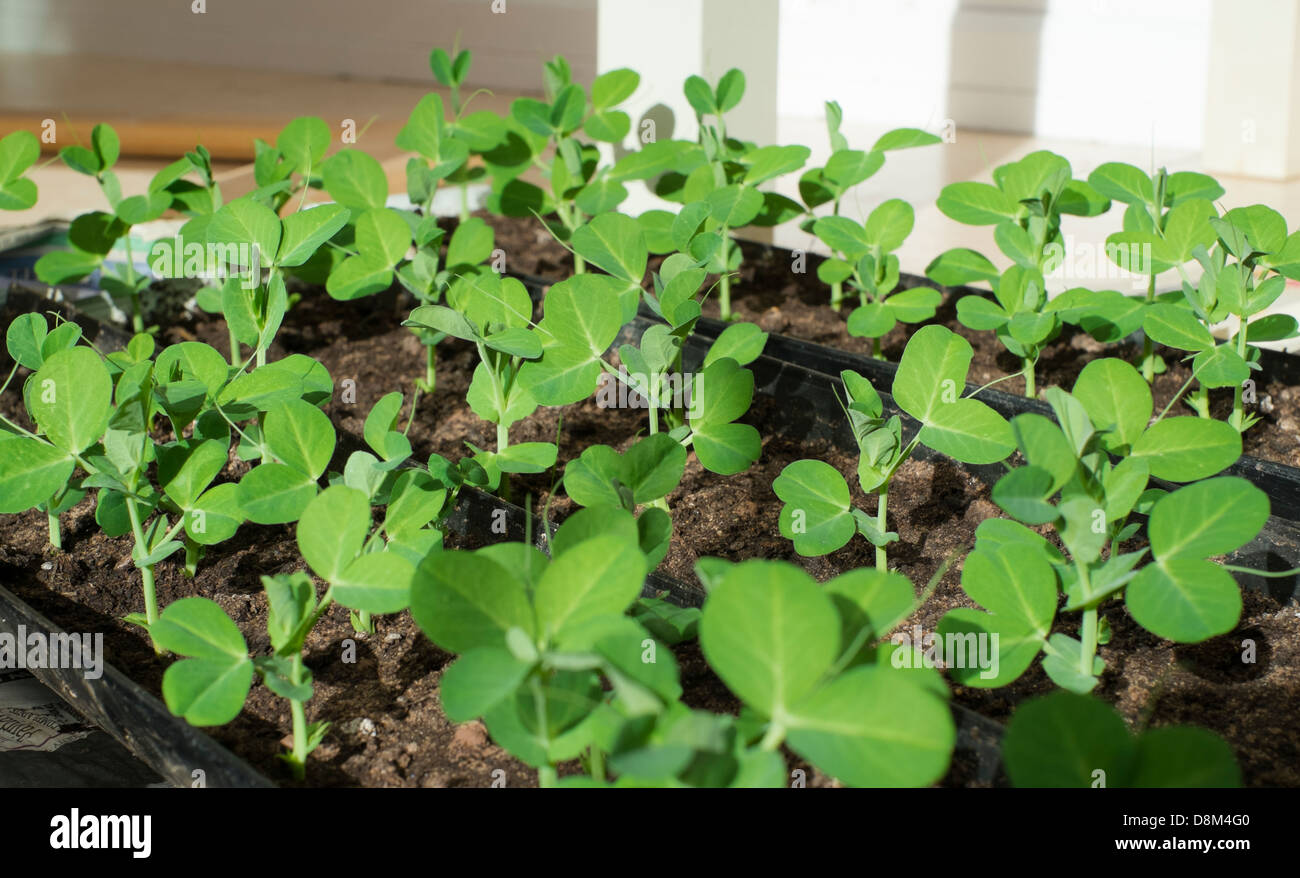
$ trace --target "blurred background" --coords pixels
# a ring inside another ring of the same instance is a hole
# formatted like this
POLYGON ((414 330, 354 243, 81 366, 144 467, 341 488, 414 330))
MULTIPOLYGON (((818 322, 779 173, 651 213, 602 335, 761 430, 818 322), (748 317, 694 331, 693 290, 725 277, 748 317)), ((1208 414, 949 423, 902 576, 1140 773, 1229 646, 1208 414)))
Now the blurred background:
MULTIPOLYGON (((892 153, 886 167, 860 188, 848 212, 864 215, 884 197, 904 197, 916 206, 917 228, 900 254, 904 270, 919 274, 934 255, 951 246, 986 246, 988 229, 961 226, 940 215, 933 203, 944 183, 988 179, 993 167, 1039 147, 1068 157, 1078 178, 1105 160, 1212 173, 1225 184, 1224 208, 1264 201, 1295 222, 1300 214, 1300 0, 524 0, 322 0, 270 3, 265 0, 5 0, 0 5, 0 135, 19 127, 56 134, 46 150, 87 140, 93 123, 110 122, 122 136, 124 193, 142 192, 152 172, 202 141, 219 160, 227 198, 250 188, 253 138, 272 141, 283 124, 299 115, 319 115, 333 126, 356 123, 359 146, 382 159, 398 192, 405 160, 392 141, 419 97, 435 87, 427 62, 431 47, 458 44, 473 51, 474 108, 506 111, 512 98, 540 92, 542 62, 563 54, 582 83, 606 69, 629 66, 643 74, 629 111, 657 120, 657 136, 693 137, 694 119, 680 91, 684 78, 696 72, 713 81, 733 65, 748 74, 747 96, 728 121, 733 133, 759 142, 807 144, 817 165, 829 154, 823 102, 840 101, 850 146, 865 148, 884 130, 901 126, 921 127, 945 137, 942 146, 892 153)), ((11 227, 101 206, 95 182, 52 163, 33 173, 42 197, 34 211, 0 216, 11 227)), ((1113 212, 1070 229, 1079 238, 1103 240, 1119 220, 1113 212)), ((775 241, 794 248, 813 244, 794 227, 776 230, 775 241)), ((652 205, 645 192, 624 208, 635 213, 652 205)), ((793 177, 779 187, 796 195, 793 177)))

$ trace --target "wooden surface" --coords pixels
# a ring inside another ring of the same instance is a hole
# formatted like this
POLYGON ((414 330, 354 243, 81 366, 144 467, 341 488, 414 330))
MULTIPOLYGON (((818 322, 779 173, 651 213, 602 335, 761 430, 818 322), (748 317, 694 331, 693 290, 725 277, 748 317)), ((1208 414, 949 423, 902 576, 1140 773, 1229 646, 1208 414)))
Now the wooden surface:
MULTIPOLYGON (((273 143, 282 126, 297 116, 321 116, 338 136, 346 119, 354 120, 358 136, 356 145, 383 161, 399 154, 392 142, 421 96, 437 88, 430 74, 428 85, 366 81, 329 76, 216 67, 179 62, 158 63, 130 59, 86 56, 73 59, 29 54, 0 54, 0 133, 23 127, 40 135, 45 119, 55 122, 56 142, 42 147, 50 152, 72 143, 87 143, 92 125, 106 121, 119 132, 124 156, 175 159, 201 142, 219 159, 248 163, 253 159, 255 137, 273 143)), ((504 112, 515 95, 478 94, 471 108, 504 112)))

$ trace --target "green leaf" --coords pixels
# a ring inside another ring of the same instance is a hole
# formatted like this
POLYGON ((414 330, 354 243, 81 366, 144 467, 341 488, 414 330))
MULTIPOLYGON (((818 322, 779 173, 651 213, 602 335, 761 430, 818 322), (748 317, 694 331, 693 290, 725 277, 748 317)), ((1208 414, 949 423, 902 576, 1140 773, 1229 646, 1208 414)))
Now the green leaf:
POLYGON ((355 242, 359 253, 370 264, 383 265, 390 269, 406 256, 412 242, 411 228, 397 211, 386 208, 375 208, 361 213, 355 220, 355 242))
POLYGON ((1287 236, 1286 220, 1278 212, 1262 203, 1245 207, 1234 208, 1226 212, 1222 218, 1245 234, 1253 249, 1258 252, 1273 253, 1283 249, 1287 236))
POLYGON ((1235 477, 1219 477, 1187 485, 1160 499, 1153 508, 1148 525, 1148 533, 1154 557, 1159 561, 1180 558, 1200 558, 1231 553, 1255 537, 1268 519, 1270 508, 1268 496, 1248 481, 1235 477))
POLYGON ((169 604, 149 630, 156 647, 187 657, 168 666, 161 689, 170 711, 197 726, 221 725, 234 719, 241 710, 252 682, 253 669, 244 639, 237 626, 216 603, 206 598, 188 597, 169 604))
POLYGON ((323 474, 333 453, 336 437, 335 430, 328 417, 317 407, 301 400, 289 400, 269 410, 264 421, 264 438, 273 453, 279 460, 314 480, 323 474))
POLYGON ((153 221, 165 213, 172 203, 172 193, 165 191, 127 197, 116 204, 115 213, 118 219, 127 226, 131 226, 153 221))
POLYGON ((887 132, 880 137, 872 147, 873 151, 887 151, 936 144, 943 142, 941 137, 919 129, 913 128, 899 128, 887 132))
POLYGON ((1208 730, 1187 726, 1166 726, 1145 731, 1138 740, 1137 767, 1129 785, 1136 788, 1233 788, 1241 786, 1241 772, 1237 765, 1232 748, 1222 739, 1208 730))
POLYGON ((973 399, 959 399, 952 403, 942 405, 936 409, 921 431, 920 439, 928 447, 961 461, 974 464, 996 463, 1006 458, 1015 448, 1009 425, 1004 418, 984 403, 973 399))
POLYGON ((1037 246, 1026 231, 1014 221, 1006 220, 996 226, 994 232, 995 242, 1001 251, 1017 265, 1030 270, 1037 268, 1039 255, 1037 246))
POLYGON ((709 207, 712 218, 721 225, 728 228, 739 228, 749 225, 758 215, 764 204, 762 193, 748 185, 733 184, 711 191, 705 200, 709 207))
POLYGON ((23 436, 7 436, 0 439, 0 513, 11 514, 21 513, 49 500, 54 494, 65 486, 75 467, 73 458, 65 451, 40 441, 23 436))
POLYGON ((1061 429, 1047 417, 1034 413, 1024 413, 1014 417, 1009 424, 1020 452, 1031 466, 1049 473, 1051 478, 1048 490, 1040 499, 1044 499, 1062 488, 1075 473, 1078 463, 1075 450, 1061 429))
POLYGON ((974 353, 970 344, 963 338, 941 326, 924 326, 914 334, 906 346, 893 386, 893 394, 901 409, 923 423, 928 422, 940 407, 953 404, 960 396, 965 387, 965 378, 974 353))
POLYGON ((15 318, 8 328, 6 334, 6 348, 11 358, 30 370, 39 370, 43 363, 42 348, 48 332, 48 326, 44 314, 26 313, 15 318))
POLYGON ((779 527, 783 536, 793 541, 796 551, 802 556, 819 556, 837 550, 847 544, 857 530, 852 511, 848 485, 838 471, 828 464, 817 460, 800 460, 787 465, 773 483, 773 491, 784 503, 779 515, 779 527))
POLYGON ((715 93, 717 110, 720 114, 728 112, 737 106, 745 93, 746 85, 746 79, 744 73, 739 69, 731 68, 720 79, 715 93))
POLYGON ((1203 559, 1186 557, 1159 561, 1143 568, 1127 587, 1125 597, 1126 606, 1135 621, 1159 637, 1177 642, 1195 643, 1232 630, 1239 620, 1242 607, 1240 589, 1230 574, 1217 564, 1203 559))
POLYGON ((1199 246, 1210 247, 1218 236, 1208 220, 1218 215, 1214 205, 1208 200, 1197 198, 1187 200, 1170 209, 1164 221, 1164 237, 1157 237, 1153 243, 1152 255, 1155 260, 1175 267, 1193 259, 1195 249, 1199 246))
POLYGON ((439 682, 439 693, 442 706, 448 718, 454 722, 466 722, 478 718, 503 701, 512 696, 531 669, 530 665, 517 659, 503 647, 480 647, 468 651, 444 672, 439 682))
POLYGON ((473 217, 458 225, 449 242, 446 263, 449 268, 475 266, 487 260, 491 255, 495 241, 495 231, 480 217, 473 217))
POLYGON ((579 544, 552 561, 538 584, 534 599, 539 626, 544 637, 553 638, 569 627, 606 613, 622 614, 640 593, 647 571, 646 561, 637 544, 616 535, 597 537, 579 544))
POLYGON ((567 493, 580 505, 589 507, 601 504, 620 506, 623 501, 614 482, 630 491, 634 504, 641 505, 665 496, 677 487, 685 468, 687 453, 681 444, 666 434, 655 434, 640 439, 624 454, 620 455, 607 446, 592 446, 584 450, 581 456, 566 467, 564 484, 567 493))
POLYGON ((865 666, 846 672, 796 705, 789 719, 788 746, 823 771, 852 786, 869 787, 925 786, 936 781, 947 771, 956 734, 949 706, 906 673, 890 668, 865 666))
POLYGON ((239 486, 233 483, 222 483, 210 488, 199 497, 185 515, 185 531, 190 540, 203 545, 214 545, 232 537, 245 519, 245 514, 239 502, 239 486))
MULTIPOLYGON (((883 152, 875 150, 867 151, 840 149, 832 153, 821 172, 825 181, 836 187, 841 195, 848 190, 874 175, 885 164, 883 152)), ((827 193, 832 196, 826 200, 833 200, 834 194, 827 193)))
POLYGON ((1016 468, 1002 477, 995 485, 992 492, 993 501, 1010 515, 1026 524, 1035 525, 1045 524, 1056 520, 1060 514, 1048 500, 1053 492, 1054 482, 1052 473, 1039 467, 1030 465, 1016 468))
POLYGON ((755 560, 733 566, 709 592, 700 623, 700 642, 708 662, 735 695, 767 717, 784 719, 794 715, 797 703, 809 694, 839 654, 839 619, 832 601, 805 572, 787 563, 755 560))
POLYGON ((290 164, 293 170, 302 175, 309 176, 319 166, 330 143, 331 137, 329 127, 322 119, 315 117, 299 117, 291 121, 283 128, 276 141, 276 147, 290 164))
POLYGON ((846 217, 829 216, 819 218, 814 225, 813 230, 817 237, 835 252, 842 254, 853 263, 870 252, 871 243, 863 226, 846 217))
POLYGON ((702 364, 705 368, 722 358, 729 357, 740 365, 747 365, 759 357, 762 353, 767 341, 768 335, 755 324, 747 323, 736 323, 724 329, 710 348, 702 364))
MULTIPOLYGON (((281 222, 274 212, 263 205, 246 197, 228 203, 214 214, 208 226, 208 243, 216 245, 231 245, 242 248, 258 247, 258 258, 263 266, 269 265, 278 252, 282 234, 281 222)), ((245 255, 241 252, 240 259, 245 255)))
POLYGON ((111 407, 112 382, 106 366, 97 353, 86 347, 75 347, 58 351, 47 357, 41 368, 28 379, 24 389, 27 407, 37 425, 54 445, 71 454, 81 453, 102 436, 107 426, 111 407))
POLYGON ((23 178, 0 184, 0 210, 22 211, 29 209, 37 203, 38 197, 38 190, 36 184, 30 179, 23 178))
POLYGON ((451 652, 462 654, 479 647, 499 647, 503 645, 506 631, 514 627, 522 628, 531 638, 536 628, 534 613, 525 590, 525 584, 500 564, 486 555, 462 551, 444 551, 432 555, 421 564, 411 585, 410 608, 414 620, 436 645, 451 652))
POLYGON ((570 243, 580 256, 612 275, 629 282, 639 284, 644 276, 648 254, 648 250, 639 223, 631 217, 617 213, 608 213, 597 216, 574 232, 570 243))
POLYGON ((1158 343, 1181 350, 1192 351, 1206 350, 1215 346, 1215 341, 1209 331, 1191 311, 1186 308, 1169 304, 1159 303, 1147 306, 1142 325, 1145 333, 1158 343))
POLYGON ((748 152, 742 159, 742 163, 749 167, 743 182, 748 186, 756 186, 764 182, 795 171, 803 167, 811 154, 811 150, 806 146, 798 145, 785 146, 769 145, 748 152))
POLYGON ((1123 786, 1132 771, 1136 757, 1136 747, 1121 717, 1104 703, 1090 697, 1067 692, 1058 692, 1026 702, 1017 709, 1008 725, 1002 744, 1003 760, 1012 783, 1018 787, 1060 787, 1091 788, 1100 778, 1095 772, 1104 772, 1105 786, 1123 786))
POLYGON ((1119 446, 1132 446, 1144 432, 1153 412, 1153 402, 1150 390, 1145 381, 1133 366, 1119 359, 1107 358, 1090 361, 1080 373, 1072 391, 1072 396, 1082 405, 1097 432, 1113 433, 1113 440, 1108 447, 1118 450, 1119 446))
POLYGON ((7 184, 19 179, 40 157, 40 145, 38 139, 30 131, 16 130, 0 139, 0 184, 7 184))
POLYGON ((183 510, 189 510, 226 465, 228 457, 228 444, 217 439, 197 440, 185 440, 172 446, 157 449, 158 459, 158 479, 165 493, 183 510))
MULTIPOLYGON (((351 148, 338 151, 322 164, 323 185, 333 199, 346 208, 356 213, 384 206, 388 193, 387 181, 382 168, 378 161, 365 152, 351 148)), ((430 95, 421 101, 420 107, 431 98, 437 98, 436 94, 430 95)), ((403 145, 400 134, 397 146, 404 149, 411 148, 403 145)))
POLYGON ((297 543, 304 560, 320 578, 332 583, 336 582, 350 563, 360 554, 370 526, 370 505, 367 496, 360 491, 339 484, 324 490, 313 499, 302 512, 297 525, 297 543))
POLYGON ((1251 371, 1249 365, 1236 351, 1231 343, 1226 343, 1197 354, 1193 361, 1193 370, 1198 382, 1205 388, 1239 387, 1250 377, 1251 371))
POLYGON ((100 267, 102 262, 102 257, 96 254, 86 253, 74 248, 69 250, 59 250, 43 254, 37 261, 34 267, 37 278, 51 286, 73 282, 82 279, 100 267))
POLYGON ((871 212, 865 225, 865 236, 868 243, 887 253, 897 249, 909 235, 914 225, 914 211, 909 203, 901 199, 890 199, 883 202, 871 212))
POLYGON ((377 614, 400 612, 409 606, 413 579, 416 574, 416 567, 398 552, 378 551, 364 554, 352 561, 333 583, 336 598, 340 604, 355 610, 377 614))
POLYGON ((626 100, 634 93, 640 82, 640 75, 631 69, 620 68, 602 74, 594 79, 591 86, 591 102, 594 108, 599 110, 612 108, 626 100))
POLYGON ((91 135, 92 146, 98 160, 101 171, 111 168, 117 161, 120 155, 120 139, 112 127, 101 122, 93 127, 91 135))
POLYGON ((257 524, 281 524, 296 521, 317 493, 317 486, 314 479, 289 466, 277 463, 263 463, 249 471, 238 484, 237 502, 247 519, 257 524))
POLYGON ((956 248, 944 252, 934 259, 926 268, 926 276, 935 282, 945 286, 957 286, 983 280, 994 281, 1000 277, 1000 273, 987 258, 975 251, 967 248, 956 248))
POLYGON ((1126 163, 1113 162, 1100 165, 1088 177, 1088 183, 1105 197, 1128 204, 1135 204, 1141 206, 1153 204, 1155 196, 1150 177, 1135 166, 1126 163))
POLYGON ((940 210, 951 219, 970 225, 995 225, 1006 219, 1016 219, 1019 213, 1019 206, 998 188, 989 184, 974 182, 959 182, 944 187, 936 203, 940 210))
POLYGON ((1132 456, 1147 459, 1154 477, 1177 482, 1192 482, 1215 475, 1236 461, 1242 453, 1241 434, 1225 422, 1189 417, 1168 417, 1149 428, 1133 445, 1132 456))
POLYGON ((349 211, 337 204, 325 204, 291 214, 283 219, 283 234, 275 260, 277 264, 286 267, 302 266, 327 241, 346 225, 350 216, 349 211))

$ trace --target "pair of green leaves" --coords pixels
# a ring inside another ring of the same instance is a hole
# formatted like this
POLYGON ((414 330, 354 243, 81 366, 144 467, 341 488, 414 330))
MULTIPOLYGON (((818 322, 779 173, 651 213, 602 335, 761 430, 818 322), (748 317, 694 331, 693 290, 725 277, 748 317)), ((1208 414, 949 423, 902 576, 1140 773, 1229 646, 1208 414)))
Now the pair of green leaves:
MULTIPOLYGON (((913 444, 903 448, 901 420, 896 416, 885 420, 883 401, 867 379, 848 370, 841 375, 849 397, 846 409, 860 450, 859 478, 863 491, 887 490, 888 482, 917 442, 965 463, 984 464, 1004 460, 1016 447, 1009 425, 1000 415, 980 401, 962 396, 973 351, 967 341, 944 327, 932 325, 921 328, 907 343, 893 386, 893 399, 901 409, 922 424, 913 444)), ((804 555, 821 555, 841 548, 858 531, 879 547, 898 538, 852 504, 847 483, 833 467, 818 461, 798 461, 789 465, 773 483, 773 489, 784 504, 780 514, 781 533, 795 543, 796 551, 804 555)))
MULTIPOLYGON (((574 501, 584 507, 611 506, 636 514, 639 507, 662 499, 675 489, 683 476, 687 455, 686 448, 669 434, 659 433, 640 438, 622 455, 606 445, 591 446, 565 467, 564 480, 565 490, 574 501)), ((641 545, 651 566, 656 566, 668 552, 672 530, 671 517, 665 509, 657 506, 642 510, 637 522, 641 545)))
POLYGON ((261 423, 261 441, 267 456, 238 482, 238 503, 249 520, 261 524, 281 524, 298 520, 318 493, 318 480, 324 473, 334 452, 336 432, 328 417, 317 406, 300 399, 288 399, 267 407, 261 423))
MULTIPOLYGON (((311 673, 301 666, 300 654, 321 610, 311 579, 303 573, 261 577, 268 599, 267 628, 273 650, 272 656, 250 657, 247 644, 238 627, 215 601, 200 597, 183 598, 168 605, 150 631, 157 646, 181 656, 164 673, 162 691, 169 710, 196 726, 222 725, 234 719, 242 709, 256 671, 275 694, 300 703, 308 701, 313 693, 311 673)), ((317 723, 309 731, 308 752, 318 744, 329 724, 317 723)))
POLYGON ((637 523, 628 512, 610 507, 597 507, 571 515, 551 538, 551 560, 531 546, 517 543, 499 544, 472 552, 454 551, 431 557, 422 565, 412 591, 411 611, 416 621, 436 644, 461 656, 440 681, 443 708, 454 722, 482 716, 495 740, 525 762, 539 766, 574 757, 593 742, 604 720, 626 717, 654 717, 681 695, 676 666, 669 654, 658 654, 645 629, 624 615, 641 590, 648 564, 639 546, 637 523), (601 692, 601 676, 613 685, 610 697, 601 692), (618 708, 614 716, 601 708, 608 703, 618 708))
MULTIPOLYGON (((825 108, 831 154, 824 166, 806 171, 799 181, 800 196, 809 210, 828 203, 839 204, 849 191, 875 174, 884 164, 886 151, 936 144, 942 142, 938 136, 915 128, 903 128, 891 130, 880 137, 870 150, 852 150, 840 130, 843 119, 842 109, 837 102, 827 101, 825 108)), ((810 217, 808 223, 817 222, 810 217)))
POLYGON ((710 665, 744 704, 777 728, 788 747, 817 767, 852 786, 918 786, 934 782, 946 771, 955 736, 944 688, 930 669, 900 670, 891 665, 889 648, 872 649, 872 644, 909 613, 913 598, 910 583, 900 575, 865 569, 844 574, 821 586, 796 566, 781 562, 747 561, 729 568, 711 587, 700 622, 700 642, 710 665))
MULTIPOLYGON (((415 565, 400 552, 387 550, 382 543, 371 539, 371 508, 369 498, 361 491, 342 485, 333 485, 312 498, 300 515, 297 527, 297 542, 303 558, 313 571, 332 586, 334 597, 340 604, 358 611, 379 614, 399 612, 408 606, 415 565)), ((441 509, 441 499, 436 494, 431 499, 441 509)), ((403 494, 398 494, 393 504, 400 502, 403 494)))
POLYGON ((1134 737, 1120 716, 1102 701, 1075 693, 1059 692, 1023 703, 1009 722, 1002 746, 1002 756, 1012 783, 1017 787, 1132 788, 1216 788, 1241 786, 1241 777, 1231 747, 1215 734, 1197 727, 1171 726, 1146 730, 1134 737))

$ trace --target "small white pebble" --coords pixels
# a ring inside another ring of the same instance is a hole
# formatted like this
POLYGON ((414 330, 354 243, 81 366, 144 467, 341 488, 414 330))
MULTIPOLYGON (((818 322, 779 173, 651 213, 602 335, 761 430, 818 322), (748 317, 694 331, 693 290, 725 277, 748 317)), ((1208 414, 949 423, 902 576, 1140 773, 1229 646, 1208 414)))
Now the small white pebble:
POLYGON ((41 569, 47 571, 52 570, 54 565, 50 561, 42 562, 41 569))
POLYGON ((391 642, 396 641, 401 639, 401 634, 397 632, 391 632, 385 636, 385 642, 391 642))
POLYGON ((362 734, 372 737, 376 737, 377 731, 375 725, 371 719, 367 718, 362 718, 358 725, 358 731, 362 734))

